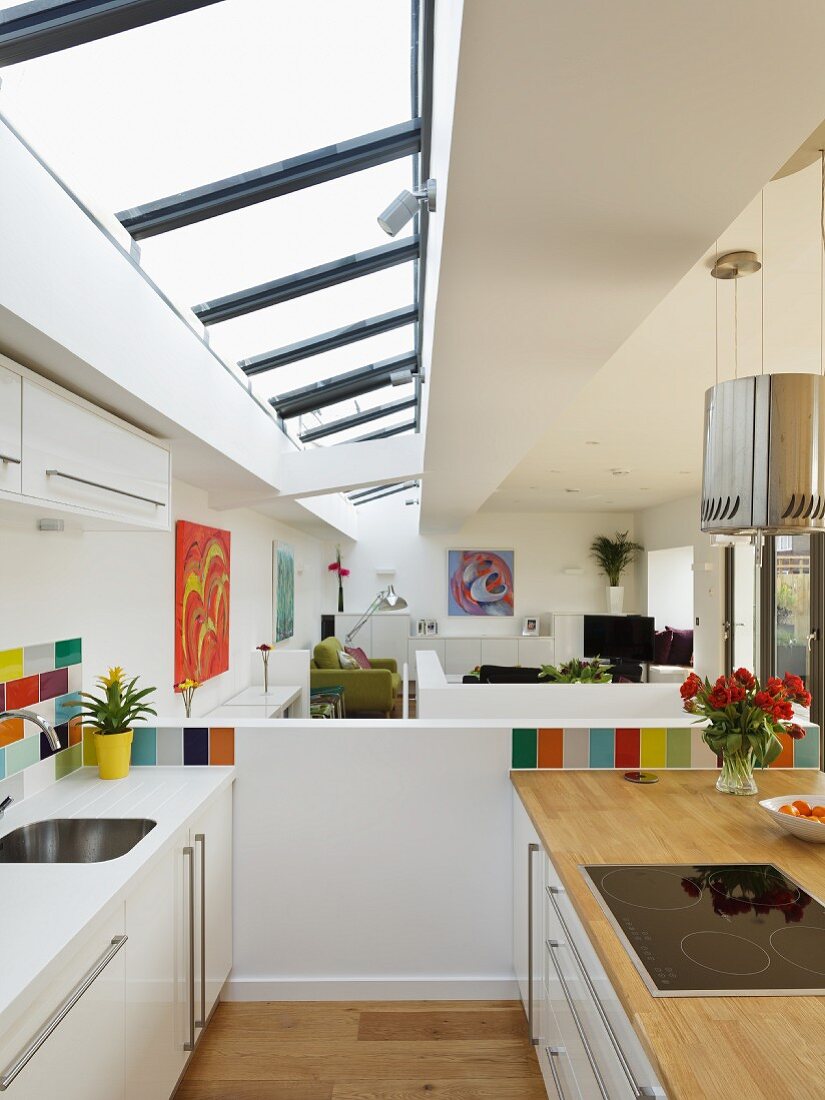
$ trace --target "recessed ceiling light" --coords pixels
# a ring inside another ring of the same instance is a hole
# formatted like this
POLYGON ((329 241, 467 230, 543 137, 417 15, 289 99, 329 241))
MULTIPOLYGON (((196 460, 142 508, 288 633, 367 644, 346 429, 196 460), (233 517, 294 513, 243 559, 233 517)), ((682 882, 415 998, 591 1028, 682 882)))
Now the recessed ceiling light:
POLYGON ((619 477, 626 476, 630 474, 630 470, 623 468, 612 468, 611 472, 614 477, 619 477))
POLYGON ((683 475, 687 475, 691 473, 691 471, 689 470, 681 470, 680 469, 679 474, 683 475))
POLYGON ((547 473, 550 474, 560 474, 562 471, 558 469, 548 469, 547 473))
POLYGON ((585 444, 589 446, 594 446, 599 445, 600 441, 594 440, 587 440, 586 439, 585 444))
POLYGON ((640 491, 649 491, 649 487, 640 487, 640 491))
POLYGON ((579 488, 565 488, 565 492, 573 494, 581 492, 579 488))

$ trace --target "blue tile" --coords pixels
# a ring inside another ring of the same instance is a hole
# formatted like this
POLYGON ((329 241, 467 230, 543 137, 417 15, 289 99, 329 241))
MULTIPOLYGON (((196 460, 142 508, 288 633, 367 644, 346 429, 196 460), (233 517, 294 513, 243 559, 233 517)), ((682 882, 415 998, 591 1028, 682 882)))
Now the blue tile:
POLYGON ((185 728, 183 744, 183 764, 188 765, 208 765, 208 728, 185 728))
POLYGON ((133 766, 153 766, 157 764, 157 736, 155 728, 135 728, 131 753, 131 762, 133 766))
POLYGON ((68 694, 59 696, 55 700, 55 724, 61 724, 68 723, 70 719, 76 716, 79 712, 79 705, 80 700, 78 694, 68 694))
POLYGON ((590 743, 589 766, 593 768, 614 768, 615 731, 612 729, 590 728, 590 743))
POLYGON ((809 726, 805 725, 806 734, 804 738, 794 742, 793 746, 794 754, 794 767, 800 768, 811 767, 818 767, 820 763, 820 732, 818 727, 814 725, 809 726))
POLYGON ((39 733, 40 743, 40 760, 45 759, 54 755, 64 749, 69 747, 69 728, 68 724, 64 723, 54 727, 60 741, 61 749, 52 749, 44 733, 39 733))

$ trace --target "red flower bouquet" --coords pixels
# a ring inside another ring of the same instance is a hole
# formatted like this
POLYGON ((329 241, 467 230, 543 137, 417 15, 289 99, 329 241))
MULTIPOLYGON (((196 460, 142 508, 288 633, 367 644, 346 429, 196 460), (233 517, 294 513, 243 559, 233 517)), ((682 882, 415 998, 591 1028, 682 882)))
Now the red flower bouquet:
POLYGON ((680 688, 685 710, 709 722, 703 733, 703 739, 715 754, 722 757, 722 769, 716 787, 721 791, 737 794, 754 794, 757 790, 753 775, 754 766, 764 768, 778 757, 783 747, 778 734, 786 733, 795 739, 803 738, 804 730, 792 721, 794 703, 807 707, 812 699, 800 677, 787 673, 783 679, 770 677, 763 688, 750 670, 740 668, 729 677, 721 676, 712 684, 707 678, 703 681, 696 673, 691 673, 680 688))

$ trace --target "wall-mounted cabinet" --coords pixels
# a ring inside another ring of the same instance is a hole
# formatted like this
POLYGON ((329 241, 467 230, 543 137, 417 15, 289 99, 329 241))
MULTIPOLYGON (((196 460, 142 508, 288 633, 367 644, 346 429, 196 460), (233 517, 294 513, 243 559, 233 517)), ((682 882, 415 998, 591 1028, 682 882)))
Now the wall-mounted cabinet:
POLYGON ((43 515, 72 513, 90 527, 97 520, 110 524, 166 530, 170 527, 171 454, 161 442, 0 356, 0 500, 36 509, 43 515))

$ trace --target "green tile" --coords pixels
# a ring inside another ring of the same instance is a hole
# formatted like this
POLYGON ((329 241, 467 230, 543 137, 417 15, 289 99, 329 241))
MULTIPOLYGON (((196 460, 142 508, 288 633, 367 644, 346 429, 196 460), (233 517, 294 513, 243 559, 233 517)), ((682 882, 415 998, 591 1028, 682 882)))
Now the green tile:
POLYGON ((80 637, 73 639, 63 640, 55 643, 55 667, 60 668, 80 664, 82 659, 82 645, 80 637))
POLYGON ((5 778, 6 773, 5 748, 0 748, 0 779, 5 778))
POLYGON ((688 726, 683 728, 673 728, 667 730, 667 741, 666 764, 667 768, 691 768, 691 730, 688 726))
POLYGON ((133 741, 131 749, 131 765, 136 766, 154 766, 157 762, 157 737, 155 728, 141 727, 134 730, 133 741))
POLYGON ((513 769, 537 768, 537 729, 512 729, 512 765, 513 769))
POLYGON ((18 741, 14 742, 6 747, 6 775, 10 776, 40 761, 40 737, 39 733, 25 737, 18 741))
POLYGON ((611 728, 590 728, 589 733, 589 768, 613 768, 615 764, 615 730, 611 728))
POLYGON ((819 727, 814 725, 805 725, 805 737, 793 743, 794 757, 794 767, 801 768, 815 768, 820 766, 820 734, 819 727))
POLYGON ((60 752, 54 756, 55 770, 55 779, 59 780, 82 767, 82 745, 79 743, 70 748, 60 752))

